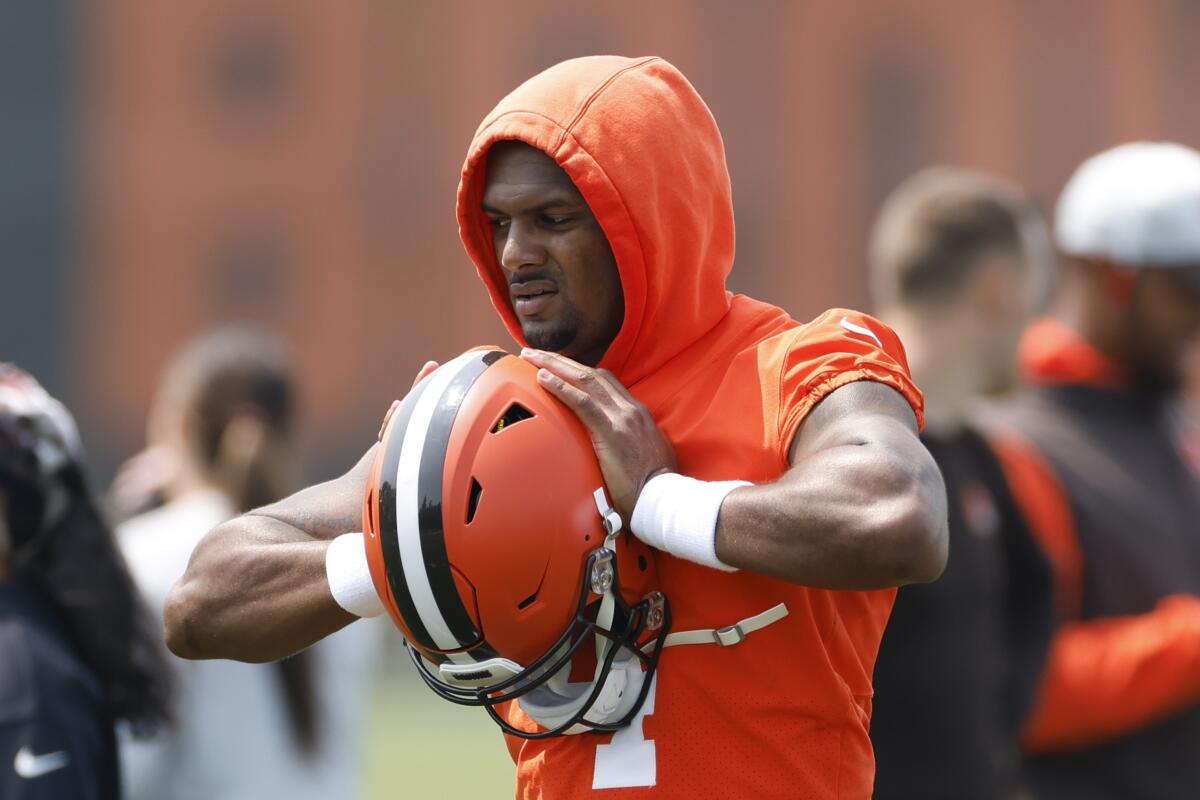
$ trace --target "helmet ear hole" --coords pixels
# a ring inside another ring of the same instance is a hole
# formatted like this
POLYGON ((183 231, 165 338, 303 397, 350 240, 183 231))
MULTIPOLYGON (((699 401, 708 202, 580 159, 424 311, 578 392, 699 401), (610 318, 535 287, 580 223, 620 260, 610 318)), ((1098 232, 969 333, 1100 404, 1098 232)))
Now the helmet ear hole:
POLYGON ((479 499, 482 492, 482 488, 479 482, 474 478, 472 478, 467 507, 466 523, 471 524, 477 510, 479 499))
POLYGON ((518 403, 512 403, 496 423, 491 430, 493 434, 498 433, 508 427, 521 421, 532 418, 536 415, 525 407, 518 403))

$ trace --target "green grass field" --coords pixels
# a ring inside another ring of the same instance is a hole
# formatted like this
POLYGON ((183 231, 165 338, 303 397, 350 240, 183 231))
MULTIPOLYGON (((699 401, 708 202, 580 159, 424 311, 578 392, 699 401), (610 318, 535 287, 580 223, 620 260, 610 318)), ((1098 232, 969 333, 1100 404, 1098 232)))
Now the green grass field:
POLYGON ((408 800, 412 798, 512 798, 514 794, 514 767, 499 730, 483 709, 463 707, 440 699, 421 682, 409 665, 399 662, 407 656, 399 655, 391 660, 399 666, 392 675, 380 682, 372 710, 367 757, 367 800, 408 800))

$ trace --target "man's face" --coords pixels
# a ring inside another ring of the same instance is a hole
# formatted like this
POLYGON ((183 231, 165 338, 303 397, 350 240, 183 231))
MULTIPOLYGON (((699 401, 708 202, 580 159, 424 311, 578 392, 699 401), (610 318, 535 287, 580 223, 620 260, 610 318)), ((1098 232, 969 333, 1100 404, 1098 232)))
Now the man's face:
POLYGON ((977 356, 983 369, 981 390, 984 394, 996 395, 1011 391, 1018 384, 1019 372, 1017 353, 1022 335, 1034 316, 1034 291, 1030 285, 1036 277, 1033 264, 1022 252, 1006 251, 983 256, 987 261, 977 267, 978 279, 982 281, 987 294, 968 309, 972 320, 971 325, 981 330, 984 339, 979 343, 977 356))
POLYGON ((624 312, 624 298, 614 255, 599 224, 568 175, 546 154, 520 142, 500 142, 490 149, 482 208, 492 223, 494 251, 509 285, 509 297, 529 346, 560 353, 590 366, 597 365, 621 328, 624 312))
POLYGON ((1134 362, 1143 379, 1166 389, 1177 389, 1183 380, 1184 363, 1190 347, 1200 332, 1200 268, 1142 268, 1138 277, 1134 299, 1129 313, 1134 362))

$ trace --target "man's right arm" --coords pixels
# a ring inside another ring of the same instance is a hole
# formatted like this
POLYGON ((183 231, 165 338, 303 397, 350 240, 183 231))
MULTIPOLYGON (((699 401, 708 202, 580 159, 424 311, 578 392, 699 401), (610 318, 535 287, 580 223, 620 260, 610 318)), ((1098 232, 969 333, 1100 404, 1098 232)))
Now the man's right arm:
POLYGON ((275 661, 300 651, 358 619, 340 607, 332 597, 326 576, 325 557, 329 541, 341 534, 361 530, 362 503, 375 446, 344 476, 303 490, 279 502, 244 514, 213 529, 198 544, 183 575, 168 594, 164 615, 167 646, 178 656, 191 659, 224 658, 252 662, 275 661))

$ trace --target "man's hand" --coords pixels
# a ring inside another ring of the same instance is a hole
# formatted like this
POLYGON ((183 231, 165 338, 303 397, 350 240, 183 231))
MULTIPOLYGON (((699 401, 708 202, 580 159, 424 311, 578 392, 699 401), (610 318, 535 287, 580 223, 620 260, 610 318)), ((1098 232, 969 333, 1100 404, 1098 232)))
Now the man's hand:
MULTIPOLYGON (((434 372, 439 366, 438 362, 429 359, 423 366, 414 380, 411 388, 415 388, 422 380, 434 372)), ((381 441, 384 433, 391 418, 396 410, 400 405, 402 401, 399 399, 393 401, 385 415, 377 435, 377 440, 381 441)))
POLYGON ((538 382, 576 414, 589 431, 614 508, 627 523, 644 484, 657 473, 675 470, 677 464, 674 449, 643 404, 638 401, 608 371, 587 367, 561 355, 538 350, 524 349, 520 356, 538 368, 538 382))

